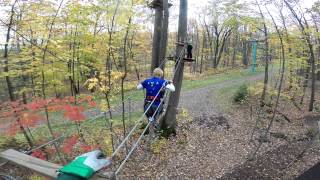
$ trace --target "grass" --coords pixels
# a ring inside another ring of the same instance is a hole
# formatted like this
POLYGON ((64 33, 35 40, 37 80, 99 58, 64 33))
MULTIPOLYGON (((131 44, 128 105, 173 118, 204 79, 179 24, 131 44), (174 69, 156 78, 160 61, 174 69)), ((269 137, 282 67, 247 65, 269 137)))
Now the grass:
MULTIPOLYGON (((260 73, 264 71, 263 67, 258 67, 256 72, 251 72, 251 68, 245 69, 239 69, 231 70, 227 72, 219 74, 212 75, 205 77, 201 77, 195 80, 184 80, 183 83, 182 87, 182 91, 186 91, 194 89, 201 88, 217 83, 219 83, 223 82, 227 80, 234 80, 255 75, 260 73)), ((130 97, 130 98, 132 102, 141 101, 144 97, 144 91, 140 90, 133 90, 125 92, 125 97, 130 97)), ((114 101, 113 105, 120 104, 120 96, 118 97, 119 101, 114 101)))
POLYGON ((264 71, 263 70, 262 68, 257 68, 257 71, 252 73, 250 69, 242 69, 232 70, 228 72, 222 74, 212 75, 207 77, 203 79, 191 80, 187 80, 182 83, 184 83, 182 87, 182 89, 183 91, 190 90, 198 88, 206 87, 206 86, 218 83, 221 83, 227 80, 236 80, 241 78, 246 77, 252 76, 260 73, 264 71))
POLYGON ((235 84, 233 85, 221 88, 213 92, 213 96, 211 97, 215 100, 213 100, 220 110, 224 111, 225 112, 231 112, 233 109, 234 105, 233 101, 233 97, 236 92, 240 87, 243 84, 235 84))

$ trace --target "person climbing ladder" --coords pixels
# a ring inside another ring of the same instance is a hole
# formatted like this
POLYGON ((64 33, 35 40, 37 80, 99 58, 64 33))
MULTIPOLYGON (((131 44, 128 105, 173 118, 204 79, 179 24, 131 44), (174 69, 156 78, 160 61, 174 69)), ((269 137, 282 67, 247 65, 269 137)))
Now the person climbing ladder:
POLYGON ((153 72, 153 76, 148 79, 145 80, 139 84, 138 83, 137 89, 146 89, 146 96, 144 102, 144 108, 145 114, 151 124, 150 128, 151 132, 151 136, 154 136, 154 129, 156 128, 157 124, 156 119, 157 121, 157 116, 163 111, 163 107, 162 98, 164 98, 165 89, 167 89, 172 92, 176 91, 175 90, 175 87, 171 81, 169 81, 162 79, 163 75, 163 71, 159 68, 155 68, 153 72))

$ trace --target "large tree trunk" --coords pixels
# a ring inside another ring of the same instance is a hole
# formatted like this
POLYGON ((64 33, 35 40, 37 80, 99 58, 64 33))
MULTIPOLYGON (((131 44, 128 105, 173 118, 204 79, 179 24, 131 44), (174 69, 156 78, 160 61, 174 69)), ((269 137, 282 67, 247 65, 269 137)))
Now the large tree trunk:
POLYGON ((168 4, 168 0, 163 0, 163 17, 162 30, 161 43, 159 63, 161 64, 161 66, 160 68, 164 69, 165 67, 165 63, 163 61, 165 60, 167 47, 168 33, 168 24, 169 12, 168 8, 169 8, 168 4))
MULTIPOLYGON (((180 54, 182 56, 180 62, 179 60, 176 64, 176 73, 175 71, 173 82, 176 88, 176 91, 172 93, 169 99, 167 111, 165 115, 164 120, 161 125, 161 126, 165 133, 163 134, 166 136, 177 133, 175 129, 176 125, 176 119, 177 109, 179 102, 183 76, 184 67, 184 63, 182 57, 184 57, 184 47, 177 45, 176 50, 176 55, 179 59, 180 54)), ((180 12, 179 17, 178 38, 178 42, 183 42, 186 40, 187 34, 187 0, 180 0, 180 12)))
POLYGON ((155 5, 155 13, 154 32, 153 38, 152 55, 152 59, 150 72, 152 75, 152 71, 156 68, 159 67, 160 63, 160 59, 161 43, 158 42, 161 42, 162 30, 162 26, 163 14, 162 7, 159 5, 157 4, 162 4, 160 3, 156 3, 157 5, 155 5))

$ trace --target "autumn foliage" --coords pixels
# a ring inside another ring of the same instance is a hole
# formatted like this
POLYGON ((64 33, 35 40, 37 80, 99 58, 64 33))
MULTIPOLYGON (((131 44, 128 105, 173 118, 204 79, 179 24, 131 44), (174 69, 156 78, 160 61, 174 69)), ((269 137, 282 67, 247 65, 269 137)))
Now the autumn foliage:
POLYGON ((84 110, 87 106, 95 108, 96 104, 91 96, 87 96, 83 98, 78 98, 77 100, 73 97, 67 97, 60 99, 54 98, 43 100, 45 99, 36 99, 29 103, 24 104, 20 101, 2 103, 0 107, 0 115, 2 119, 6 119, 7 123, 9 119, 9 124, 0 125, 6 129, 5 133, 9 135, 14 135, 19 132, 23 128, 29 127, 34 127, 40 124, 43 124, 46 118, 44 117, 43 112, 45 108, 50 112, 61 112, 66 120, 78 122, 85 120, 84 110))

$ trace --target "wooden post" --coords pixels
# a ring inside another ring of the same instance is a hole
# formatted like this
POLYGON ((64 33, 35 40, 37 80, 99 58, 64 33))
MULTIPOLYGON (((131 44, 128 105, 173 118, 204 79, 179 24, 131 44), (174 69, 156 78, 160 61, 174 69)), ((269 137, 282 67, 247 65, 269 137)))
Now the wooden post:
MULTIPOLYGON (((179 103, 180 94, 182 83, 184 67, 184 62, 182 58, 181 59, 176 65, 177 70, 176 71, 174 77, 173 82, 176 88, 176 91, 171 94, 169 99, 168 106, 164 120, 161 124, 161 126, 164 131, 164 136, 168 136, 171 134, 175 134, 177 108, 179 103)), ((187 32, 187 0, 180 0, 180 11, 179 18, 178 37, 177 42, 186 42, 187 32)), ((184 57, 184 52, 182 51, 185 51, 184 46, 179 46, 181 45, 177 44, 176 49, 176 58, 180 56, 184 57)))
POLYGON ((160 65, 160 52, 162 31, 163 12, 162 7, 162 3, 158 0, 156 0, 152 2, 152 6, 155 10, 155 14, 154 31, 153 39, 152 54, 152 59, 150 72, 152 73, 153 70, 160 65))

